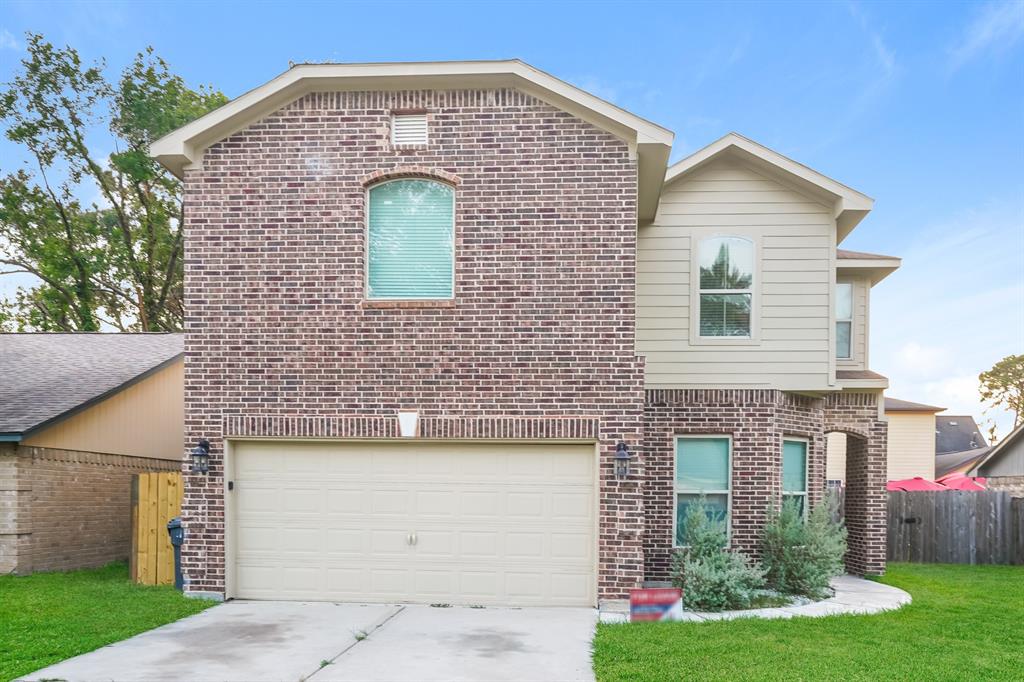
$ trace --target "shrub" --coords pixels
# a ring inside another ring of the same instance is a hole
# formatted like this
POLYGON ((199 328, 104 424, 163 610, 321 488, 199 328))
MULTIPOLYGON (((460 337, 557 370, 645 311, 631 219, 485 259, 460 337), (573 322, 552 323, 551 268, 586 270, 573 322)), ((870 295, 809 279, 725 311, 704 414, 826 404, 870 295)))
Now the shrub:
POLYGON ((710 611, 746 608, 758 594, 764 582, 764 571, 757 562, 738 552, 726 552, 727 535, 724 519, 709 519, 703 498, 688 508, 685 520, 685 540, 687 547, 676 552, 673 556, 671 569, 673 584, 684 589, 684 604, 690 609, 710 611))
POLYGON ((766 581, 769 587, 782 593, 800 594, 819 599, 827 596, 830 579, 844 571, 843 558, 846 552, 846 530, 841 524, 833 522, 829 502, 821 502, 812 509, 805 522, 795 501, 787 500, 780 510, 769 510, 762 537, 762 560, 766 573, 766 581))

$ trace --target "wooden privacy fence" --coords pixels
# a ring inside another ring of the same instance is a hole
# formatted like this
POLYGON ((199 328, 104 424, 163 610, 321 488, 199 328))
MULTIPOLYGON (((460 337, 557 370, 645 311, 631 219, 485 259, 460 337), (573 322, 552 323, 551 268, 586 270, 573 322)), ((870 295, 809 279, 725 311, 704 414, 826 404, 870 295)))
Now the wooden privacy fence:
POLYGON ((1024 498, 1013 498, 1006 491, 950 491, 929 492, 889 492, 888 517, 887 556, 890 561, 978 564, 1024 564, 1024 498))
POLYGON ((170 519, 180 514, 183 491, 181 472, 155 472, 137 474, 133 477, 131 500, 132 529, 130 559, 130 575, 132 580, 138 583, 150 585, 174 584, 174 555, 166 525, 170 519))

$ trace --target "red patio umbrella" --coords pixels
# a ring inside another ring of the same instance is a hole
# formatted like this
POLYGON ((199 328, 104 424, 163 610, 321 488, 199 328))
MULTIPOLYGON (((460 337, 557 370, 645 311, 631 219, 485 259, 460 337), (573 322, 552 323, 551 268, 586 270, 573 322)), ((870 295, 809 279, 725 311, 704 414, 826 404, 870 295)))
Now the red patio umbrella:
POLYGON ((941 478, 941 483, 950 489, 974 491, 985 490, 986 479, 969 477, 962 474, 951 474, 941 478))
POLYGON ((949 489, 945 485, 919 477, 907 479, 890 481, 887 484, 887 491, 940 491, 949 489))

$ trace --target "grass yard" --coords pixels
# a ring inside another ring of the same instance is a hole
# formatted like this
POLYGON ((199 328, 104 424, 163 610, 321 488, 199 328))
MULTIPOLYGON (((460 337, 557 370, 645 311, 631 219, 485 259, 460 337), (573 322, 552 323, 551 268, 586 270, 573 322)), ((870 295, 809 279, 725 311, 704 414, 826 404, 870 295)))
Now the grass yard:
POLYGON ((698 623, 646 623, 599 626, 594 645, 594 667, 599 682, 653 680, 924 680, 1022 680, 1024 670, 1024 567, 891 564, 882 581, 910 592, 914 603, 898 611, 878 615, 698 623))
POLYGON ((129 582, 127 564, 113 564, 104 568, 62 573, 43 573, 24 577, 0 576, 0 680, 6 681, 52 664, 199 612, 211 606, 211 602, 186 598, 169 586, 141 586, 129 582))

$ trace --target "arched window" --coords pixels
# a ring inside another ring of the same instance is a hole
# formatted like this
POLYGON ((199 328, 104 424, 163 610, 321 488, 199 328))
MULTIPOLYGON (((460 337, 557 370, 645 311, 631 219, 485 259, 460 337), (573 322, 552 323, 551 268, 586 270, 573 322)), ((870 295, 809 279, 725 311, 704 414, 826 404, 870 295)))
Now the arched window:
POLYGON ((751 338, 751 318, 754 272, 754 245, 752 241, 741 237, 726 236, 704 238, 699 245, 699 303, 699 333, 701 337, 751 338))
POLYGON ((367 298, 377 300, 426 300, 449 299, 453 298, 454 262, 454 188, 448 184, 426 179, 401 179, 381 183, 370 188, 368 194, 367 298))

